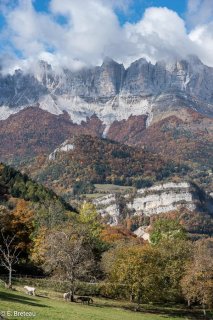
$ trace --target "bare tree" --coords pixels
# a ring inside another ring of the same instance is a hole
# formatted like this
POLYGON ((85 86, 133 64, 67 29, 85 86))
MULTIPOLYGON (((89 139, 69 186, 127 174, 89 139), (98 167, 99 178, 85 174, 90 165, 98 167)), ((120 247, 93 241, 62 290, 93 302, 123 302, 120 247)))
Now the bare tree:
POLYGON ((70 287, 70 301, 74 301, 74 296, 77 286, 77 280, 83 280, 88 279, 94 261, 91 249, 85 243, 85 235, 82 233, 73 229, 74 228, 70 228, 62 231, 56 231, 49 234, 46 238, 46 250, 44 267, 48 272, 52 272, 59 277, 65 280, 69 281, 70 287))
POLYGON ((16 235, 10 236, 9 235, 7 236, 4 235, 3 228, 1 231, 1 236, 2 244, 0 244, 0 265, 7 269, 9 274, 8 275, 8 285, 7 283, 8 288, 11 288, 12 286, 12 278, 13 266, 18 262, 18 258, 20 253, 20 251, 17 245, 15 245, 15 241, 16 235))

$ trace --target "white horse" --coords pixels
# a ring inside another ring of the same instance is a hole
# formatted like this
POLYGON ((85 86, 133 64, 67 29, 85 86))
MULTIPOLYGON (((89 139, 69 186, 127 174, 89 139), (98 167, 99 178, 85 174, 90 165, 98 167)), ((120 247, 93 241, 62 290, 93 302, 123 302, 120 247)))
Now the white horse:
POLYGON ((64 293, 63 296, 64 300, 66 301, 70 300, 70 292, 66 292, 68 293, 64 293))
POLYGON ((24 286, 24 290, 25 289, 27 294, 32 295, 36 296, 35 295, 35 290, 37 290, 33 287, 28 286, 24 286))

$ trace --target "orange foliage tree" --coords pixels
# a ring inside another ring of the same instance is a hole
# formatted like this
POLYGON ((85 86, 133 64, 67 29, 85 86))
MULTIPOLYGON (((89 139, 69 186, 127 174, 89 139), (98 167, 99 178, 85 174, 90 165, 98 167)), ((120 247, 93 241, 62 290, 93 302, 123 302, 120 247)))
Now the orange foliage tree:
POLYGON ((8 234, 16 234, 16 243, 18 247, 22 252, 22 255, 25 256, 29 251, 31 244, 31 235, 34 230, 34 211, 30 208, 30 203, 22 199, 13 199, 10 204, 14 208, 11 210, 7 209, 6 207, 2 208, 0 218, 0 225, 4 227, 4 232, 8 234))

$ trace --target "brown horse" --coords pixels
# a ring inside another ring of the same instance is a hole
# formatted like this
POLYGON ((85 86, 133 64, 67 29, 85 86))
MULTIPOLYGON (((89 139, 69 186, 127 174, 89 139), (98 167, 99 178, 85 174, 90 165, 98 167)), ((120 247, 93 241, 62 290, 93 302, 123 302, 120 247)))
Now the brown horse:
POLYGON ((78 296, 80 297, 76 298, 76 302, 80 302, 84 304, 85 303, 87 303, 89 305, 91 303, 93 303, 93 299, 87 296, 78 296))

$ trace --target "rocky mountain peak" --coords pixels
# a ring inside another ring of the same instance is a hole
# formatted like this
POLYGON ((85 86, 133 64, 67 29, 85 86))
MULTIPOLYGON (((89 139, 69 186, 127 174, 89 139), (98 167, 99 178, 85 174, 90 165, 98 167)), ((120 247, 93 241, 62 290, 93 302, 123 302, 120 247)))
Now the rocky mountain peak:
POLYGON ((106 56, 103 61, 102 66, 101 64, 102 67, 114 65, 116 64, 117 65, 119 64, 114 60, 111 58, 107 56, 106 56))
POLYGON ((67 69, 57 73, 46 61, 40 61, 30 74, 23 73, 20 69, 12 75, 4 76, 0 75, 0 107, 1 105, 0 119, 6 119, 11 113, 11 107, 15 113, 25 107, 39 103, 42 108, 54 114, 60 114, 67 111, 73 121, 79 123, 95 114, 107 125, 113 121, 127 119, 132 115, 148 115, 148 121, 149 125, 154 112, 173 108, 177 101, 176 97, 178 96, 178 104, 183 105, 188 104, 188 106, 204 114, 213 115, 213 68, 207 67, 196 57, 190 56, 189 58, 176 60, 171 62, 159 62, 154 65, 142 58, 134 62, 127 68, 108 57, 106 57, 102 65, 98 67, 92 67, 74 71, 67 69))
POLYGON ((189 61, 190 64, 196 65, 200 65, 204 66, 204 65, 200 59, 199 60, 198 56, 191 54, 192 55, 188 55, 186 60, 189 61))
POLYGON ((132 63, 131 62, 130 68, 133 67, 140 67, 140 66, 149 64, 149 63, 145 58, 141 58, 137 60, 132 63))

